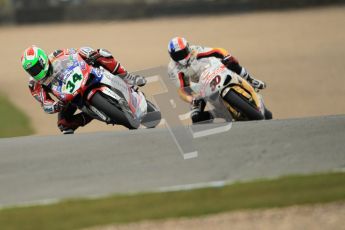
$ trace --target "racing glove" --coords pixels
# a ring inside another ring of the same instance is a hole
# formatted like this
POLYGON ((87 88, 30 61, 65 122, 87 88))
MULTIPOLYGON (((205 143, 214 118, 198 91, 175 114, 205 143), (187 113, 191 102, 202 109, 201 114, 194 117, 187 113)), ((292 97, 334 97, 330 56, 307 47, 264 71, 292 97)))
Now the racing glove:
POLYGON ((57 102, 49 101, 50 102, 46 102, 42 104, 43 110, 47 113, 52 114, 60 111, 64 108, 64 104, 62 102, 58 101, 57 102))
POLYGON ((100 53, 95 51, 96 52, 91 53, 87 59, 85 60, 87 64, 94 66, 97 60, 97 59, 101 57, 100 53))
POLYGON ((98 59, 102 57, 105 58, 109 58, 114 59, 109 51, 105 49, 99 49, 96 51, 94 50, 89 52, 86 57, 86 61, 89 65, 93 65, 94 66, 96 64, 102 65, 103 64, 102 61, 99 63, 97 62, 99 61, 98 59))

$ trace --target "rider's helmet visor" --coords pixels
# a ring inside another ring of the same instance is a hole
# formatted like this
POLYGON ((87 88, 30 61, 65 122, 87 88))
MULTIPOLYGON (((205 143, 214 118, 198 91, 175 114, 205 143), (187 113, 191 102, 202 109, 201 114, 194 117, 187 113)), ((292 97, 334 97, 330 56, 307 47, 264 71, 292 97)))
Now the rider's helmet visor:
POLYGON ((44 67, 41 62, 42 61, 37 61, 36 64, 25 70, 30 74, 30 75, 34 77, 40 74, 40 73, 44 68, 44 67))
POLYGON ((171 53, 171 58, 176 62, 178 62, 186 58, 186 56, 187 58, 190 52, 189 47, 187 47, 183 49, 175 52, 171 53))

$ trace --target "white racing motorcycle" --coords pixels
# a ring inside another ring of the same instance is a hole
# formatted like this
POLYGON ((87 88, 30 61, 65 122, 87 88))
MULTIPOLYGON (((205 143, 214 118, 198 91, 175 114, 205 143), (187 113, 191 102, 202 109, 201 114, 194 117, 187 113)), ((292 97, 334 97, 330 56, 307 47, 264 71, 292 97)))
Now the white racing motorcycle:
POLYGON ((51 82, 45 84, 51 84, 53 94, 61 101, 74 104, 81 110, 94 118, 109 124, 115 124, 124 126, 130 129, 137 129, 141 124, 149 128, 152 128, 159 124, 161 117, 161 113, 155 105, 146 99, 143 93, 124 82, 121 77, 115 76, 103 68, 96 68, 88 64, 76 53, 72 53, 68 56, 63 56, 52 61, 54 73, 54 78, 49 79, 51 82))
POLYGON ((199 74, 199 82, 192 84, 192 90, 203 98, 209 98, 215 94, 219 94, 223 100, 228 110, 231 114, 233 119, 242 121, 251 120, 255 120, 272 119, 272 113, 265 107, 262 96, 256 92, 252 86, 244 79, 224 66, 219 59, 212 57, 199 60, 198 61, 197 73, 199 74))

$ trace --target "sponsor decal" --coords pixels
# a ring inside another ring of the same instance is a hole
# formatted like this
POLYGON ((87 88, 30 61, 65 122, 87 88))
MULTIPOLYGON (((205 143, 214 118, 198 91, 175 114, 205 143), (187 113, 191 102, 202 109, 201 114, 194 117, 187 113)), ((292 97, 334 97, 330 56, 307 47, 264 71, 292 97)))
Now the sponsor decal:
POLYGON ((94 107, 92 106, 90 106, 90 109, 98 116, 103 120, 106 121, 107 119, 107 117, 102 113, 94 107))
POLYGON ((79 63, 82 70, 85 70, 86 68, 86 63, 84 61, 80 61, 79 63))

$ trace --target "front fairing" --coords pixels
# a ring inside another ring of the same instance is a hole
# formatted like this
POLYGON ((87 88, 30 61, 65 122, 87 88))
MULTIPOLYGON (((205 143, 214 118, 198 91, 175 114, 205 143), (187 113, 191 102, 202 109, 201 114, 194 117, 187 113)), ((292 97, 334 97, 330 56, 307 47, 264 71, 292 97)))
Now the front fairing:
POLYGON ((224 81, 226 80, 227 76, 232 76, 233 72, 228 69, 216 58, 212 57, 208 58, 205 58, 198 61, 197 70, 198 77, 199 77, 197 82, 190 85, 192 89, 198 96, 204 97, 208 97, 216 93, 218 93, 222 90, 224 81))
POLYGON ((136 118, 140 119, 146 114, 147 110, 147 106, 145 97, 140 91, 136 91, 119 76, 114 75, 102 68, 96 70, 100 73, 97 74, 102 76, 102 78, 100 82, 102 85, 106 85, 110 87, 110 89, 116 90, 114 92, 124 99, 127 102, 130 109, 133 114, 136 118))
POLYGON ((77 95, 81 93, 84 86, 87 80, 89 75, 93 68, 86 63, 77 53, 73 53, 75 54, 64 55, 58 58, 54 59, 51 63, 53 69, 52 78, 53 79, 50 84, 50 89, 51 87, 53 93, 58 99, 63 101, 68 102, 72 101, 77 95))

